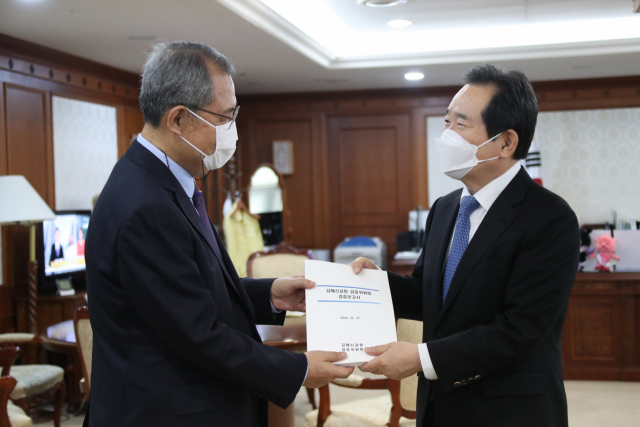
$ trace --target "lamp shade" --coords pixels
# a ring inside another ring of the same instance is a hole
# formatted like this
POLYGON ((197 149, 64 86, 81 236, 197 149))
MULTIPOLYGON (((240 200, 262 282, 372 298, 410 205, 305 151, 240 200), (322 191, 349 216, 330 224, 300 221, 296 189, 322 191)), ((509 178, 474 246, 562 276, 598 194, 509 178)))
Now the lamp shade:
POLYGON ((27 225, 40 222, 54 218, 54 213, 27 180, 24 176, 11 175, 9 176, 0 176, 0 224, 13 224, 18 223, 27 225))

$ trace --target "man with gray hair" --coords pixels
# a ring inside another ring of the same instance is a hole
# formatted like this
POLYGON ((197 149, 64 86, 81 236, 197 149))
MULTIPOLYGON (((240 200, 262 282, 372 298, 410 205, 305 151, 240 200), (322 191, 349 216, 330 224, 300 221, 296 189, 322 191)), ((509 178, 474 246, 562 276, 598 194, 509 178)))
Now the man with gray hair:
POLYGON ((86 244, 87 280, 94 340, 91 385, 91 415, 87 424, 92 427, 135 426, 267 426, 267 401, 284 408, 291 404, 301 386, 319 387, 338 377, 347 378, 353 369, 332 365, 346 355, 332 352, 309 352, 304 355, 280 350, 262 344, 255 324, 283 324, 286 310, 305 310, 304 291, 316 285, 300 276, 266 280, 240 279, 206 212, 205 204, 193 178, 223 166, 234 153, 237 136, 235 121, 238 112, 232 79, 233 67, 225 57, 209 46, 188 41, 157 44, 144 66, 140 102, 145 121, 144 129, 115 167, 95 206, 86 244))

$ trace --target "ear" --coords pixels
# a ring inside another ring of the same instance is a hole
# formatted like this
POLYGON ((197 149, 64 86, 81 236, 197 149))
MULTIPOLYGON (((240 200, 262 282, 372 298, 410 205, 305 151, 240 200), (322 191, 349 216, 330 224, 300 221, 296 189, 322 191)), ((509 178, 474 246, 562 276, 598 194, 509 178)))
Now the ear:
POLYGON ((172 108, 166 112, 164 118, 167 128, 174 133, 178 135, 182 135, 187 124, 188 123, 187 116, 189 114, 185 107, 180 105, 172 108))
POLYGON ((499 143, 502 143, 501 147, 500 156, 507 159, 512 158, 518 145, 519 140, 518 135, 514 130, 510 129, 502 133, 502 135, 498 139, 499 143))

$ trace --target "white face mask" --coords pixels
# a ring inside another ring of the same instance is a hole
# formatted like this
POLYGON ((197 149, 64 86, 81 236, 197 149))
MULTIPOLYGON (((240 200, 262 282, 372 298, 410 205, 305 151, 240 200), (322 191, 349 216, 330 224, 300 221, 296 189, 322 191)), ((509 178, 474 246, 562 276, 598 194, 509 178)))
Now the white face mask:
POLYGON ((481 144, 477 146, 468 142, 456 132, 447 128, 443 133, 441 137, 435 139, 438 158, 442 172, 454 179, 460 179, 470 172, 478 163, 494 160, 499 158, 499 156, 484 160, 478 160, 477 155, 478 149, 497 138, 501 133, 481 144))
POLYGON ((230 126, 228 123, 218 126, 212 124, 187 108, 189 112, 216 130, 216 151, 211 155, 207 155, 184 138, 181 135, 180 138, 201 154, 203 162, 208 171, 218 169, 224 166, 234 154, 236 149, 236 143, 238 139, 236 124, 234 120, 230 126))

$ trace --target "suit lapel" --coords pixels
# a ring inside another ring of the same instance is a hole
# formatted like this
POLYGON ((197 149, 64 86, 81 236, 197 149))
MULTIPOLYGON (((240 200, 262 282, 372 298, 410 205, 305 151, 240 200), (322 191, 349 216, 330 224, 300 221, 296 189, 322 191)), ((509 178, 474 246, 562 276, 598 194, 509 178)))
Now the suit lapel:
POLYGON ((216 257, 219 263, 228 275, 222 259, 218 255, 214 249, 213 243, 211 241, 199 215, 190 199, 182 194, 177 197, 181 209, 186 217, 194 228, 206 242, 209 247, 216 257))
MULTIPOLYGON (((202 221, 193 204, 186 196, 178 195, 177 197, 181 209, 191 224, 205 241, 215 256, 223 272, 231 286, 242 300, 247 303, 246 293, 240 290, 227 269, 223 258, 217 254, 210 239, 202 221)), ((214 227, 212 226, 214 233, 214 238, 218 239, 221 256, 222 254, 222 246, 214 227)))
POLYGON ((239 277, 231 259, 230 258, 226 250, 226 247, 222 244, 222 240, 219 235, 213 224, 211 224, 214 234, 219 246, 221 255, 223 260, 223 266, 229 265, 230 267, 224 271, 230 271, 231 273, 227 275, 231 277, 231 282, 240 296, 245 302, 250 312, 251 318, 255 320, 255 311, 252 303, 244 287, 241 283, 239 277))
POLYGON ((499 196, 489 210, 465 251, 457 267, 448 292, 438 318, 439 323, 457 295, 466 283, 476 265, 495 241, 500 237, 518 215, 513 206, 523 200, 531 180, 525 170, 521 169, 511 182, 499 196))
POLYGON ((432 284, 428 289, 426 294, 428 307, 425 311, 425 315, 429 320, 427 324, 435 327, 438 315, 441 307, 442 295, 443 265, 456 221, 461 191, 454 192, 449 198, 442 199, 442 203, 433 213, 439 217, 434 218, 433 224, 447 224, 446 227, 434 227, 430 230, 425 255, 430 254, 432 255, 425 264, 424 277, 429 277, 432 284))
MULTIPOLYGON (((171 171, 155 156, 150 151, 145 148, 135 140, 126 152, 126 156, 145 169, 155 177, 165 189, 171 191, 175 196, 178 205, 194 228, 207 243, 209 247, 214 254, 220 266, 230 285, 238 295, 243 302, 248 312, 254 317, 252 305, 244 289, 240 290, 237 284, 227 270, 224 260, 216 254, 207 232, 192 202, 186 195, 183 189, 171 171)), ((215 236, 218 240, 221 251, 223 251, 223 246, 214 228, 213 228, 215 236)))

